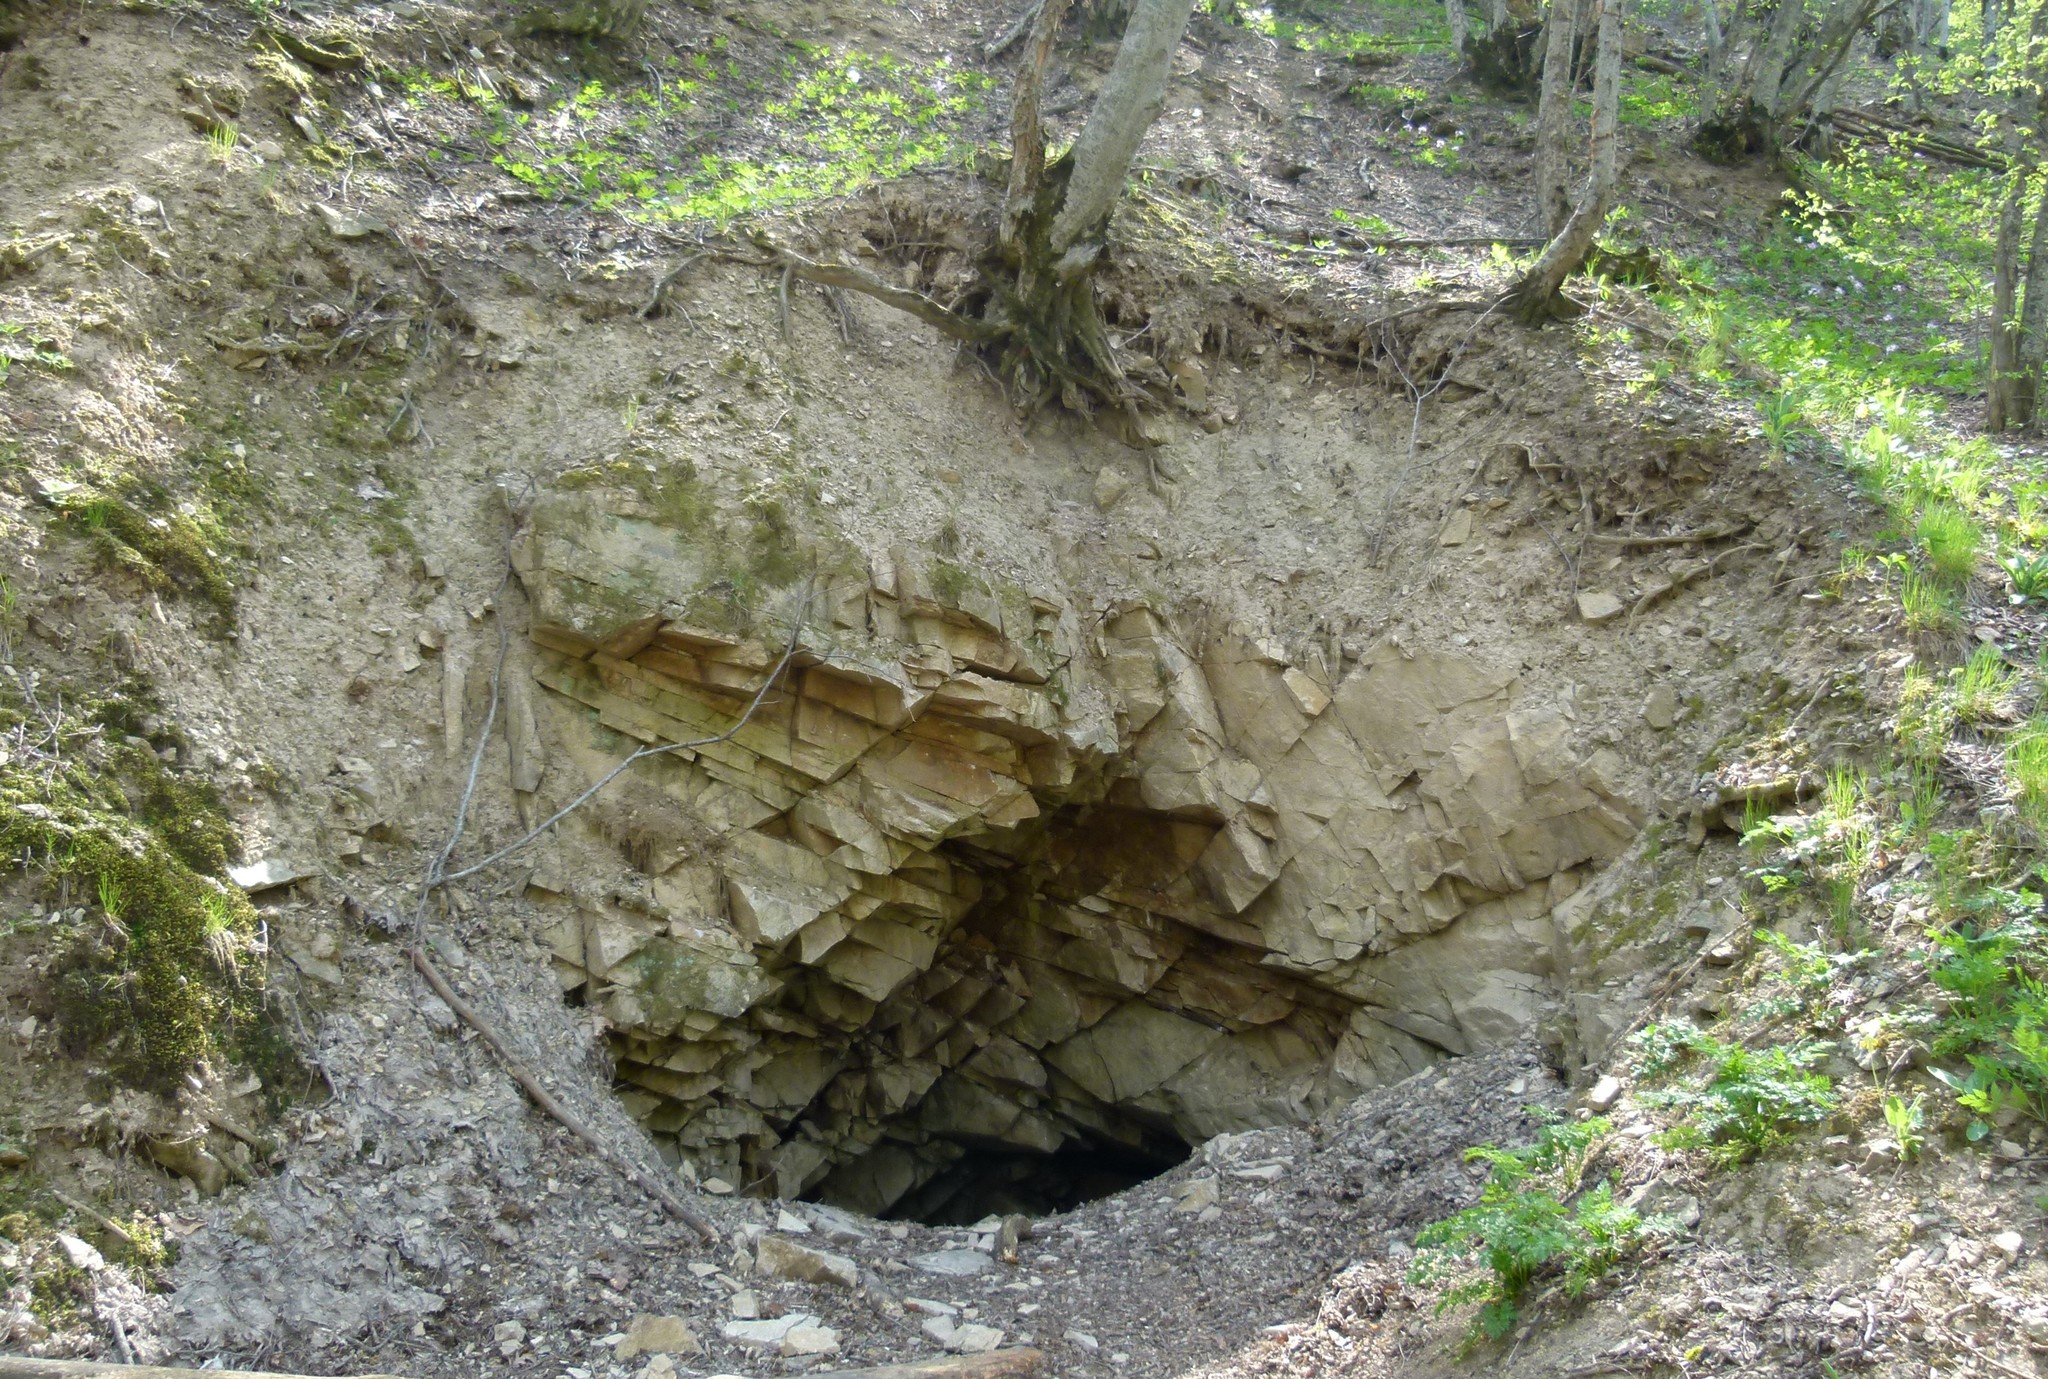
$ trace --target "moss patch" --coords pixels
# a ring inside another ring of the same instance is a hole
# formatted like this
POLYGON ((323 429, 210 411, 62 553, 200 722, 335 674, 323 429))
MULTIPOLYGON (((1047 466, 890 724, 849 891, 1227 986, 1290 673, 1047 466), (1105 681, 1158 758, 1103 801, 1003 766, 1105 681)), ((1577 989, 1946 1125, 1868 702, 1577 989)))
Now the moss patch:
MULTIPOLYGON (((169 1085, 204 1060, 270 1050, 263 1009, 259 922, 246 896, 218 878, 236 847, 233 832, 210 785, 172 773, 143 746, 109 745, 106 725, 133 712, 124 701, 92 701, 65 695, 67 710, 41 749, 25 751, 0 764, 0 845, 13 865, 42 872, 99 901, 93 921, 57 925, 54 940, 62 949, 50 997, 61 1034, 75 1051, 90 1048, 122 1078, 142 1085, 169 1085)), ((33 704, 17 686, 0 691, 0 733, 50 720, 43 704, 60 702, 47 686, 33 704)))

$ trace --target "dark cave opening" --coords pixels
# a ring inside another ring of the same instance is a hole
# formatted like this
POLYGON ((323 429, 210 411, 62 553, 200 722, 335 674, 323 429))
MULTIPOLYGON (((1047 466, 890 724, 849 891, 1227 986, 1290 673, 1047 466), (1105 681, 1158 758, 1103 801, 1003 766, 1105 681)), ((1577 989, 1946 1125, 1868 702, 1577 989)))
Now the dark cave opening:
POLYGON ((1171 1170, 1190 1157, 1191 1147, 1171 1134, 1147 1136, 1142 1147, 1093 1141, 1072 1141, 1049 1153, 1023 1151, 1004 1145, 968 1146, 958 1159, 890 1207, 883 1219, 913 1221, 932 1226, 968 1226, 992 1216, 1023 1215, 1031 1217, 1053 1216, 1131 1188, 1171 1170))

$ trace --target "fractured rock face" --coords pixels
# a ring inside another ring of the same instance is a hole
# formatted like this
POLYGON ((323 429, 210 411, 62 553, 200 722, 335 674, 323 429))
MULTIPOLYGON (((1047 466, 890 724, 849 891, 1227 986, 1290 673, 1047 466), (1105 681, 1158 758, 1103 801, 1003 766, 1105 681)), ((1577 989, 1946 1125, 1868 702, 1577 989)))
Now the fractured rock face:
POLYGON ((1310 1115, 1326 1101, 1524 1032, 1550 1000, 1551 910, 1634 835, 1640 812, 1582 760, 1568 718, 1522 694, 1513 668, 1382 644, 1338 674, 1250 634, 1227 632, 1192 654, 1157 611, 1129 606, 1099 616, 1093 637, 1063 593, 999 586, 939 559, 894 552, 802 629, 779 686, 763 695, 789 633, 693 622, 691 601, 716 574, 716 556, 633 493, 600 488, 540 497, 516 555, 535 610, 537 713, 589 767, 616 755, 588 724, 644 745, 688 744, 636 768, 633 803, 606 826, 645 875, 632 897, 560 895, 565 913, 548 937, 562 981, 609 1021, 628 1104, 708 1173, 882 1213, 970 1148, 1044 1153, 1088 1142, 1141 1150, 1310 1115))

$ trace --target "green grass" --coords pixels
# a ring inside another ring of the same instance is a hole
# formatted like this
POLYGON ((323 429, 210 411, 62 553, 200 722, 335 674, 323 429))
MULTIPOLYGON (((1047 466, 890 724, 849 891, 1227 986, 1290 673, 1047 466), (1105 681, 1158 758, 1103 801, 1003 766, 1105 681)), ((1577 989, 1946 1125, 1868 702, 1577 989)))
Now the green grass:
POLYGON ((727 223, 739 216, 849 193, 924 166, 967 161, 976 151, 963 132, 966 120, 984 107, 991 80, 975 72, 799 43, 768 85, 749 79, 720 39, 716 52, 670 59, 668 75, 648 86, 614 89, 592 80, 538 114, 511 110, 490 87, 421 73, 407 80, 408 99, 420 105, 457 100, 477 108, 488 120, 492 163, 550 200, 577 202, 640 220, 727 223), (728 125, 735 115, 759 113, 759 147, 736 153, 728 125))
POLYGON ((1926 554, 1929 567, 1937 578, 1952 586, 1966 585, 1974 575, 1983 539, 1982 529, 1959 507, 1952 503, 1938 501, 1929 504, 1921 514, 1914 533, 1926 554))
POLYGON ((1975 724, 1999 716, 2018 685, 2018 674, 2008 666, 2002 653, 1994 646, 1985 645, 1977 648, 1963 667, 1952 672, 1955 714, 1964 722, 1975 724))
POLYGON ((1916 570, 1907 570, 1903 577, 1900 590, 1900 600, 1906 629, 1918 633, 1944 633, 1954 631, 1960 623, 1960 608, 1952 591, 1945 582, 1916 570))

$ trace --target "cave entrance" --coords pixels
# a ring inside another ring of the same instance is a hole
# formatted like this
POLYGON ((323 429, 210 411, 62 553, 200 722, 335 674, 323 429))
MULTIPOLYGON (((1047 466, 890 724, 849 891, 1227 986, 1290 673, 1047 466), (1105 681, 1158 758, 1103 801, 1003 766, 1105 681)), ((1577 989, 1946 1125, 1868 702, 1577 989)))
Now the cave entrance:
POLYGON ((1131 1188, 1173 1169, 1188 1158, 1193 1149, 1175 1136, 1167 1135, 1148 1139, 1142 1148, 1091 1141, 1072 1142, 1051 1153, 1037 1153, 1004 1147, 966 1147, 961 1157, 891 1206, 883 1219, 914 1221, 933 1226, 968 1226, 996 1215, 1052 1216, 1131 1188))

